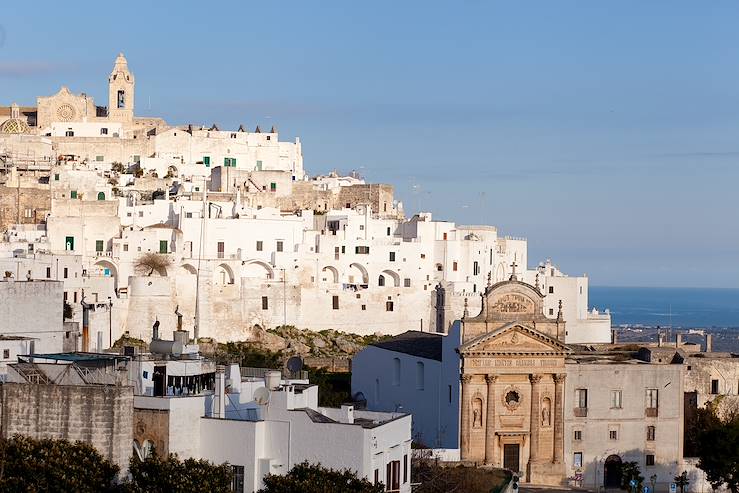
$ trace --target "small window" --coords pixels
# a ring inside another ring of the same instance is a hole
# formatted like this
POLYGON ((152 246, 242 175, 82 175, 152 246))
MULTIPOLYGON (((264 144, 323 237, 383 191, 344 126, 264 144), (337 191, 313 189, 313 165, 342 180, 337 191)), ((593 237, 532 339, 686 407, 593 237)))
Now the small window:
POLYGON ((645 458, 646 467, 647 466, 654 466, 655 464, 655 455, 651 454, 647 454, 645 458))
POLYGON ((364 311, 366 311, 366 305, 364 304, 361 305, 361 310, 364 311))
POLYGON ((647 441, 653 441, 655 440, 656 432, 656 427, 654 426, 648 426, 647 429, 647 438, 646 436, 647 441))
POLYGON ((52 268, 48 267, 46 269, 46 278, 49 279, 51 278, 51 269, 52 268))
POLYGON ((386 235, 389 236, 391 235, 391 229, 392 228, 388 227, 386 229, 386 235))
POLYGON ((573 455, 573 467, 576 468, 581 468, 582 466, 582 456, 583 456, 582 452, 575 452, 573 455))
POLYGON ((275 182, 271 182, 270 185, 270 191, 276 191, 277 187, 277 184, 275 182))
POLYGON ((445 231, 445 233, 443 233, 443 240, 447 240, 448 239, 448 235, 445 231))
POLYGON ((256 163, 256 169, 257 171, 261 171, 262 170, 263 162, 261 160, 257 160, 256 163))
POLYGON ((393 301, 387 301, 386 304, 386 311, 388 312, 392 312, 394 307, 393 301))
POLYGON ((439 264, 436 264, 436 270, 440 272, 443 270, 443 266, 440 262, 439 264))
POLYGON ((646 407, 652 409, 658 408, 658 389, 646 389, 646 407))
POLYGON ((553 308, 549 308, 549 310, 548 311, 550 316, 553 316, 554 314, 554 310, 553 308))
POLYGON ((203 159, 203 163, 206 167, 210 167, 211 162, 210 157, 211 156, 204 156, 203 159))
POLYGON ((411 287, 411 279, 409 278, 405 278, 404 281, 404 287, 407 287, 405 288, 411 287))
POLYGON ((77 199, 78 197, 77 191, 76 190, 72 190, 71 192, 70 190, 70 198, 73 199, 77 199))
POLYGON ((549 294, 553 294, 554 292, 554 286, 549 286, 548 288, 548 292, 549 294))
POLYGON ((453 268, 452 270, 456 272, 457 270, 458 272, 458 263, 459 262, 455 261, 453 263, 453 268))
POLYGON ((263 251, 263 242, 262 240, 258 240, 257 242, 256 240, 256 251, 263 251))
POLYGON ((268 310, 268 298, 267 296, 263 296, 262 299, 262 310, 268 310))
POLYGON ((276 243, 276 251, 279 252, 283 252, 283 241, 279 240, 276 243))
POLYGON ((108 135, 108 128, 102 127, 100 130, 100 134, 103 135, 108 135))
POLYGON ((144 370, 143 373, 143 377, 144 379, 148 379, 148 371, 144 370))
POLYGON ((144 212, 142 211, 138 211, 138 217, 142 217, 144 216, 144 212))
POLYGON ((711 394, 715 394, 714 395, 719 393, 719 380, 717 379, 712 379, 711 382, 711 394))
POLYGON ((68 130, 65 132, 65 136, 68 137, 73 137, 74 135, 74 131, 70 130, 68 130))
POLYGON ((128 252, 129 250, 129 245, 126 243, 124 243, 123 246, 123 250, 124 252, 128 252))
POLYGON ((63 269, 63 278, 67 279, 68 277, 68 269, 69 268, 65 267, 63 269))
POLYGON ((185 215, 186 218, 191 218, 193 217, 193 213, 191 212, 186 212, 185 215))
POLYGON ((370 248, 369 250, 369 246, 356 246, 355 249, 355 253, 358 254, 369 254, 370 248))
POLYGON ((395 252, 389 252, 389 260, 390 262, 394 262, 396 257, 395 252))
POLYGON ((3 358, 5 359, 9 359, 10 357, 10 350, 8 349, 4 349, 3 352, 3 358))
POLYGON ((96 240, 96 252, 103 252, 104 246, 104 241, 102 240, 96 240))
POLYGON ((54 179, 55 181, 59 181, 59 179, 60 175, 57 173, 54 174, 54 179))
POLYGON ((160 240, 159 243, 159 253, 164 254, 168 253, 168 241, 166 240, 160 240))
POLYGON ((451 405, 452 401, 452 385, 448 385, 448 401, 451 405))
POLYGON ((65 251, 74 251, 74 237, 72 236, 69 236, 65 237, 65 251))
POLYGON ((104 161, 104 156, 102 155, 96 155, 96 162, 100 162, 104 161))
POLYGON ((587 389, 576 389, 576 399, 577 407, 582 409, 583 408, 588 408, 587 389))
POLYGON ((581 441, 582 439, 582 431, 580 430, 574 430, 574 440, 577 441, 581 441))
POLYGON ((620 390, 612 390, 611 393, 611 408, 614 409, 621 409, 622 407, 622 391, 620 390))
POLYGON ((335 295, 332 298, 332 306, 333 310, 338 310, 339 308, 339 296, 335 295))
POLYGON ((408 482, 408 456, 406 453, 403 457, 403 482, 404 484, 408 482))
POLYGON ((609 439, 612 440, 618 440, 618 430, 612 429, 610 430, 609 431, 609 439))

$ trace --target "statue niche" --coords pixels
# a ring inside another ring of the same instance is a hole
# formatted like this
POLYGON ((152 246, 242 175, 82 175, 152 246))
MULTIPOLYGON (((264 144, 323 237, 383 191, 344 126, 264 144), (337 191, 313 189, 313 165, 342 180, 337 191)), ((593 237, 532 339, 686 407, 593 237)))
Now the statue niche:
POLYGON ((482 428, 482 398, 475 398, 472 404, 473 424, 473 428, 482 428))
POLYGON ((551 400, 547 397, 542 400, 541 410, 542 408, 541 415, 541 422, 542 426, 547 427, 551 425, 551 400))

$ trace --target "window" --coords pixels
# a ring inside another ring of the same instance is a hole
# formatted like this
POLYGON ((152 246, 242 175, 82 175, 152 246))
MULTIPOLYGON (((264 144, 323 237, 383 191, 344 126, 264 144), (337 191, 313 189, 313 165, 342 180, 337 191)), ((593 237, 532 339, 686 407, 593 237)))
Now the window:
POLYGON ((403 482, 404 484, 408 482, 408 455, 404 453, 403 460, 403 482))
POLYGON ((575 452, 573 455, 573 467, 576 468, 581 468, 582 466, 582 452, 575 452))
POLYGON ((144 370, 142 374, 144 379, 148 379, 148 371, 144 370))
POLYGON ((457 261, 454 261, 453 264, 453 271, 458 271, 458 265, 457 261))
POLYGON ((270 185, 270 191, 276 191, 277 187, 277 184, 275 182, 271 182, 270 185))
POLYGON ((386 311, 391 312, 392 312, 394 307, 392 301, 387 301, 386 304, 386 311))
POLYGON ((10 357, 10 350, 8 349, 4 349, 3 352, 3 358, 5 359, 9 359, 10 357))
POLYGON ((448 385, 448 401, 451 405, 452 401, 452 385, 448 385))
POLYGON ((609 432, 609 439, 612 440, 618 440, 618 430, 614 429, 610 429, 609 432))
POLYGON ((232 478, 231 491, 237 493, 244 493, 244 466, 232 465, 232 478))
POLYGON ((257 160, 256 163, 256 168, 259 172, 260 171, 262 170, 262 166, 263 164, 261 160, 257 160))
POLYGON ((443 234, 443 240, 447 240, 448 236, 448 235, 445 231, 443 234))
POLYGON ((210 157, 211 156, 204 156, 203 159, 203 163, 206 167, 210 167, 211 162, 210 157))
POLYGON ((68 137, 73 137, 74 135, 74 131, 70 130, 68 130, 65 132, 65 136, 68 137))
POLYGON ((159 243, 159 253, 164 254, 168 253, 168 241, 166 240, 160 240, 159 243))
POLYGON ((223 241, 219 241, 218 243, 217 241, 217 257, 220 258, 224 258, 225 256, 225 244, 223 241))
POLYGON ((473 275, 478 275, 480 272, 479 264, 478 261, 474 261, 473 264, 473 275))
POLYGON ((230 136, 230 138, 235 139, 237 135, 235 134, 237 133, 231 133, 230 136))
POLYGON ((400 489, 400 460, 389 462, 386 467, 386 478, 387 480, 385 484, 386 487, 386 491, 396 491, 400 489))
POLYGON ((77 199, 78 197, 77 191, 76 190, 72 190, 70 193, 70 198, 73 199, 77 199))
POLYGON ((390 262, 394 262, 395 260, 395 252, 389 252, 389 260, 390 262))
POLYGON ((356 246, 355 249, 355 254, 369 254, 369 246, 356 246))
POLYGON ((24 217, 27 218, 32 218, 33 216, 33 209, 31 208, 25 208, 24 211, 24 217))
POLYGON ((646 407, 650 409, 658 409, 658 389, 646 389, 646 407))
POLYGON ((256 251, 263 251, 263 241, 259 240, 257 241, 256 242, 256 251))
POLYGON ((65 267, 63 269, 63 278, 68 278, 68 269, 69 268, 65 267))
POLYGON ((132 159, 134 163, 140 164, 140 155, 133 155, 133 159, 132 159))
POLYGON ((283 252, 283 241, 279 240, 276 243, 276 251, 279 252, 283 252))
POLYGON ((436 270, 440 272, 443 270, 443 266, 440 262, 439 264, 436 264, 436 270))
POLYGON ((385 278, 381 273, 378 278, 378 286, 382 287, 385 286, 385 278))
POLYGON ((144 216, 144 212, 142 211, 138 211, 138 217, 142 217, 144 216))
POLYGON ((54 179, 55 181, 59 181, 59 176, 61 176, 57 173, 54 174, 54 179))
POLYGON ((554 315, 554 310, 553 308, 549 308, 549 315, 552 316, 554 315))
POLYGON ((104 201, 105 199, 105 193, 101 191, 102 192, 98 192, 97 196, 97 200, 100 201, 104 201))
POLYGON ((379 484, 379 469, 375 469, 374 472, 374 483, 375 485, 379 484))
POLYGON ((620 390, 612 390, 611 393, 611 408, 614 409, 621 409, 622 407, 622 391, 620 390))
POLYGON ((118 90, 117 93, 117 108, 125 108, 125 92, 122 90, 118 90))
POLYGON ((411 287, 411 282, 410 278, 405 278, 404 281, 404 287, 409 288, 407 287, 411 287))
POLYGON ((588 405, 587 400, 587 389, 576 389, 576 399, 577 407, 582 409, 587 408, 588 405))
POLYGON ((424 381, 425 377, 424 372, 424 363, 419 361, 416 365, 416 390, 424 390, 424 381))
POLYGON ((398 358, 394 358, 393 361, 393 384, 394 386, 398 386, 400 385, 401 363, 400 359, 398 358))
POLYGON ((719 380, 717 379, 712 379, 711 382, 711 394, 718 394, 719 392, 719 380))
POLYGON ((46 278, 49 279, 51 278, 51 269, 52 268, 48 267, 46 269, 46 278))
POLYGON ((580 430, 575 430, 574 433, 574 440, 579 441, 583 440, 582 439, 582 431, 580 430))
POLYGON ((554 292, 554 286, 549 286, 548 288, 548 292, 549 294, 553 294, 554 292))
POLYGON ((646 436, 647 441, 655 441, 656 430, 655 426, 648 426, 647 429, 647 438, 646 436))
POLYGON ((103 135, 108 135, 108 128, 102 127, 100 130, 100 134, 103 135))
POLYGON ((647 454, 645 458, 646 467, 647 466, 654 466, 655 464, 655 456, 652 454, 647 454))
POLYGON ((128 252, 129 250, 129 246, 126 242, 124 245, 123 243, 123 250, 124 252, 128 252))
POLYGON ((392 228, 388 227, 386 229, 386 235, 389 236, 391 235, 391 229, 392 228))
POLYGON ((102 240, 96 240, 96 252, 103 252, 104 246, 104 241, 102 240))
POLYGON ((268 308, 268 298, 267 296, 263 296, 262 299, 262 310, 267 310, 268 308))
POLYGON ((332 307, 334 310, 338 310, 339 308, 339 296, 335 295, 332 298, 332 307))

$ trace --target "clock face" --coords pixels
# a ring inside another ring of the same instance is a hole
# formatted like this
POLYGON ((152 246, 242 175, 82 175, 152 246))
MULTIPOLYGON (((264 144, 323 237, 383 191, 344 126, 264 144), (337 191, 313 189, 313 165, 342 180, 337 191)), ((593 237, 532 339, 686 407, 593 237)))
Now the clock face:
POLYGON ((62 104, 57 108, 56 115, 60 122, 61 121, 67 122, 73 120, 76 114, 75 109, 71 105, 67 104, 62 104))

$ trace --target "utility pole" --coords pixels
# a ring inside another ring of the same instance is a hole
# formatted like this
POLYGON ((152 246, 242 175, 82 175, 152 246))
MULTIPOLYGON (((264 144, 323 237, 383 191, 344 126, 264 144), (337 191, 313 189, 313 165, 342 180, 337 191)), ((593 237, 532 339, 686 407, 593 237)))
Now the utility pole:
POLYGON ((111 349, 113 344, 112 337, 112 305, 113 307, 112 297, 108 296, 109 304, 109 346, 111 349))
POLYGON ((283 286, 283 329, 286 325, 286 269, 282 267, 281 272, 282 270, 283 286))

